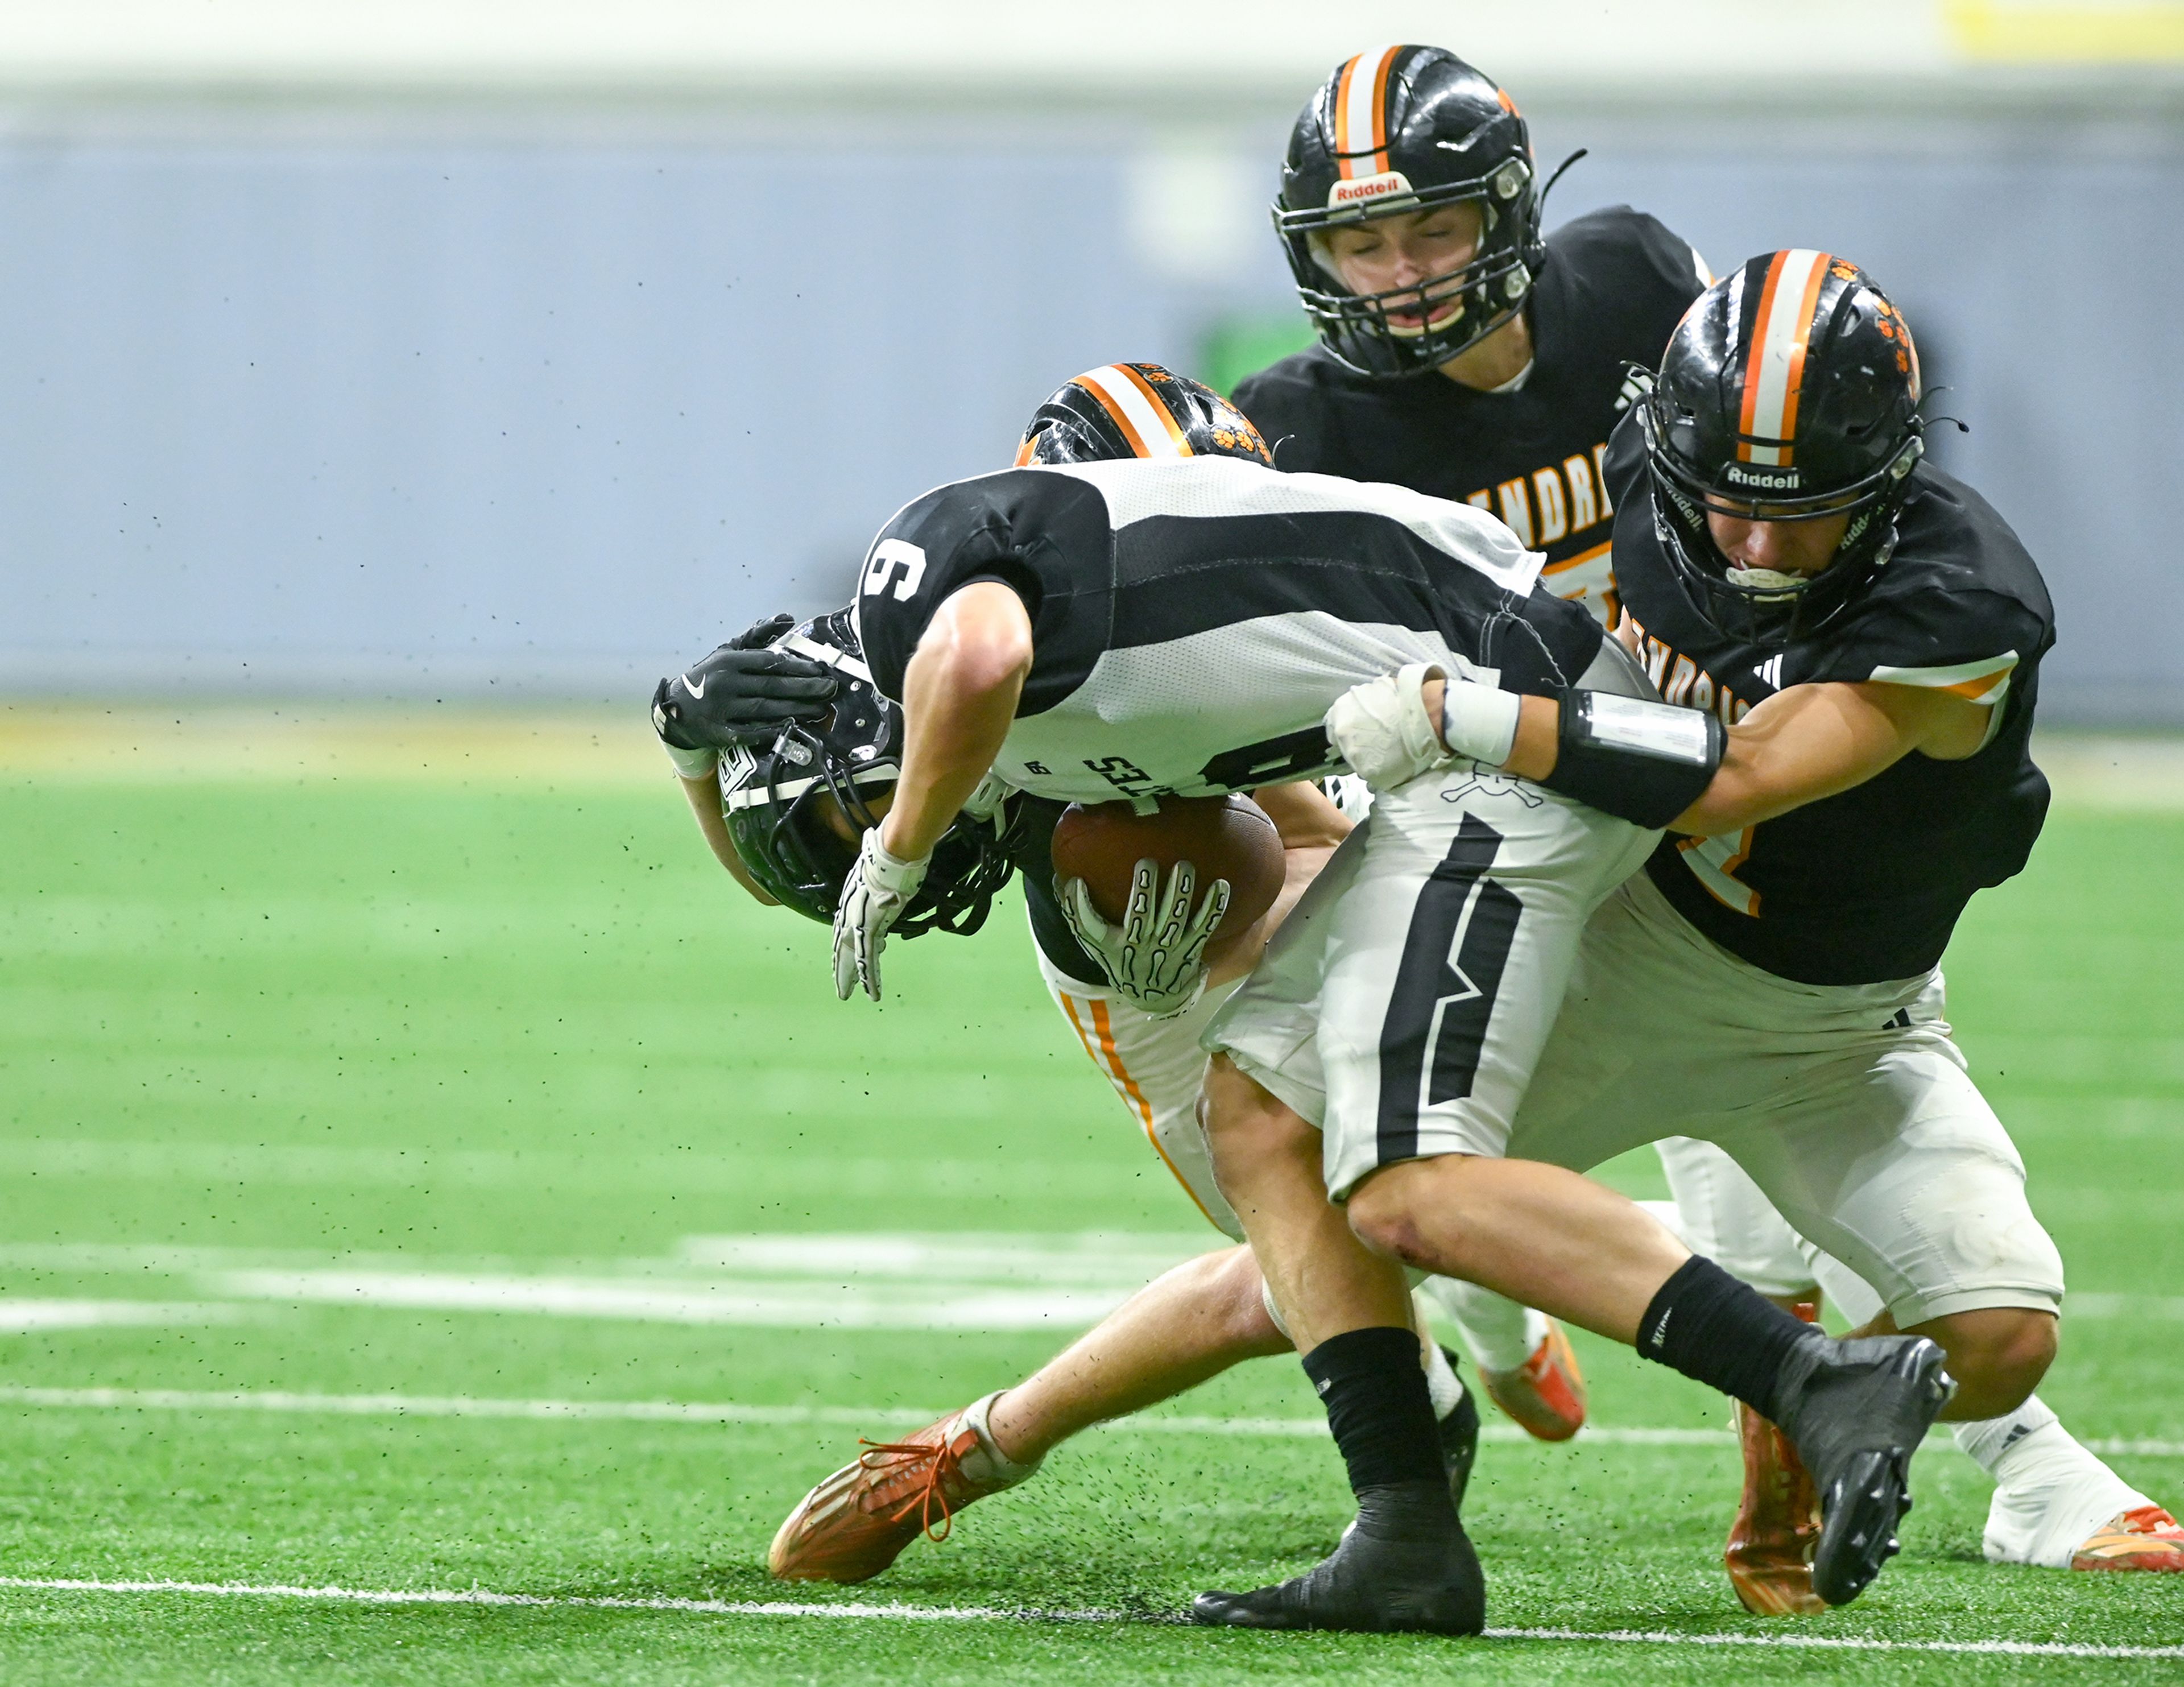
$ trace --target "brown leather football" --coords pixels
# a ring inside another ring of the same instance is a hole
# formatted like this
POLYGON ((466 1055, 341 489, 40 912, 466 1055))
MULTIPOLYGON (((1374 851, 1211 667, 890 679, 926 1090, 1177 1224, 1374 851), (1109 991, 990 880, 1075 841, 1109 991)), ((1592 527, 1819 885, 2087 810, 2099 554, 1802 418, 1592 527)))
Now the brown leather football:
POLYGON ((1157 813, 1139 816, 1126 800, 1089 805, 1072 804, 1062 813, 1052 836, 1051 852, 1056 880, 1084 878, 1096 910, 1112 924, 1123 916, 1137 861, 1148 857, 1159 864, 1163 880, 1174 864, 1188 859, 1195 866, 1200 898, 1214 878, 1228 881, 1232 900, 1216 936, 1240 933, 1260 919, 1273 904, 1283 887, 1286 858, 1273 820, 1246 796, 1223 798, 1162 798, 1157 813))

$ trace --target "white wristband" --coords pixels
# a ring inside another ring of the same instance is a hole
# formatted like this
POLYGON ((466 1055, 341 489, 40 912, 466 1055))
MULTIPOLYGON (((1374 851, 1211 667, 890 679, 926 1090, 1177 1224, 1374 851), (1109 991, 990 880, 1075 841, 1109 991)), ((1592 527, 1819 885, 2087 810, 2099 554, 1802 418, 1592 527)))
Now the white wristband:
POLYGON ((870 844, 865 853, 867 878, 876 888, 905 899, 914 895, 922 884, 930 864, 931 854, 911 860, 895 856, 880 840, 878 827, 875 827, 870 835, 870 844))
POLYGON ((679 776, 685 780, 699 780, 710 776, 717 768, 721 757, 717 749, 705 748, 684 749, 668 743, 663 738, 662 746, 679 776))
POLYGON ((1521 710, 1519 696, 1451 676, 1446 683, 1441 733, 1452 754, 1496 767, 1505 763, 1513 751, 1521 710))

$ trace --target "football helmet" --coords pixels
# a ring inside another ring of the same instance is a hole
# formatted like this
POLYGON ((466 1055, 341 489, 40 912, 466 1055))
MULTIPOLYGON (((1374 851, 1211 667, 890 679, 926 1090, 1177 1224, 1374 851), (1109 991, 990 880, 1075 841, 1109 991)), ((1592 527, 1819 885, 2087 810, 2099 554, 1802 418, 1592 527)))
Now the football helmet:
POLYGON ((1713 624, 1734 636, 1774 643, 1814 632, 1842 611, 1892 552, 1897 517, 1912 491, 1911 472, 1924 453, 1919 362, 1903 316, 1858 265, 1815 249, 1791 249, 1759 255, 1707 289, 1691 305, 1669 341, 1658 376, 1638 406, 1647 455, 1656 526, 1668 554, 1713 624), (1705 517, 1709 510, 1748 521, 1803 521, 1848 513, 1848 523, 1830 565, 1809 576, 1736 565, 1714 544, 1705 517))
POLYGON ((1301 114, 1293 130, 1272 217, 1284 245, 1303 308, 1329 352, 1347 368, 1370 376, 1403 376, 1435 370, 1508 320, 1522 309, 1546 256, 1540 232, 1540 198, 1528 125, 1510 97, 1485 75, 1442 48, 1400 44, 1364 53, 1340 65, 1301 114), (1356 293, 1337 275, 1326 246, 1327 231, 1379 217, 1461 203, 1475 203, 1483 221, 1478 248, 1468 264, 1424 284, 1368 295, 1356 293), (1421 311, 1428 287, 1436 303, 1455 296, 1459 309, 1439 325, 1398 326, 1390 311, 1421 311))
POLYGON ((1272 456, 1258 431, 1236 408, 1212 388, 1150 362, 1107 365, 1078 376, 1039 405, 1021 437, 1015 467, 1140 458, 1225 455, 1245 458, 1272 467, 1272 456))
MULTIPOLYGON (((831 707, 820 721, 786 722, 767 740, 726 750, 719 772, 726 827, 738 856, 754 879, 782 905, 820 922, 831 924, 864 830, 878 823, 869 800, 890 789, 900 777, 903 734, 902 710, 879 693, 864 661, 850 611, 844 609, 805 622, 782 634, 776 647, 827 665, 840 682, 831 707)), ((1006 832, 1011 809, 998 805, 981 817, 966 810, 935 847, 927 877, 891 934, 908 939, 935 928, 962 935, 978 930, 1012 869, 1006 832)))

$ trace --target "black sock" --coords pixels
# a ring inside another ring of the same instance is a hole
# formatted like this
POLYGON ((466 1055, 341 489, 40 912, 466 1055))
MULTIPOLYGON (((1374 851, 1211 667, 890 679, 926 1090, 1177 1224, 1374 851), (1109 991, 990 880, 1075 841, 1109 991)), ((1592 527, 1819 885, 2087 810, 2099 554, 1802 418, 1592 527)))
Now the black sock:
POLYGON ((1771 1420, 1776 1419, 1775 1389, 1786 1360, 1798 1345, 1814 1337, 1815 1330, 1727 1273, 1708 1259, 1694 1256, 1671 1276, 1652 1298, 1640 1324, 1636 1345, 1639 1353, 1746 1403, 1771 1420))
POLYGON ((1430 1398, 1421 1362, 1418 1336, 1409 1328, 1377 1327, 1347 1332, 1321 1343, 1302 1359, 1303 1366, 1323 1402, 1334 1435, 1346 1462, 1354 1493, 1369 1487, 1424 1479, 1446 1490, 1446 1479, 1430 1398))

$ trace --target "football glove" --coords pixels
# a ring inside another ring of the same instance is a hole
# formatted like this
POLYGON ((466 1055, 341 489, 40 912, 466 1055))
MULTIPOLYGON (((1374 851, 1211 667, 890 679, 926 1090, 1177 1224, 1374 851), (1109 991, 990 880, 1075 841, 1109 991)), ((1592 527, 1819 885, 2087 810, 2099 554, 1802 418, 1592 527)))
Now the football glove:
POLYGON ((1214 879, 1195 916, 1192 912, 1196 872, 1192 862, 1179 862, 1171 870, 1165 888, 1159 884, 1157 863, 1149 858, 1136 862, 1129 899, 1121 924, 1110 926, 1097 911, 1085 882, 1074 877, 1056 887, 1063 917, 1081 945, 1098 961, 1117 993, 1153 1017, 1167 1019, 1195 1004, 1205 987, 1204 954, 1230 902, 1231 887, 1227 880, 1214 879))
POLYGON ((926 877, 931 857, 905 861, 890 854, 880 842, 880 828, 875 826, 864 832, 859 856, 846 878, 833 922, 833 967, 838 998, 846 1001, 859 985, 875 1003, 881 999, 879 958, 888 933, 902 916, 926 877))
POLYGON ((770 738, 788 721, 819 719, 838 689, 837 679, 823 664, 788 651, 768 648, 794 623, 785 614, 759 621, 716 649, 685 673, 661 679, 651 702, 654 727, 684 777, 702 777, 726 747, 770 738))

